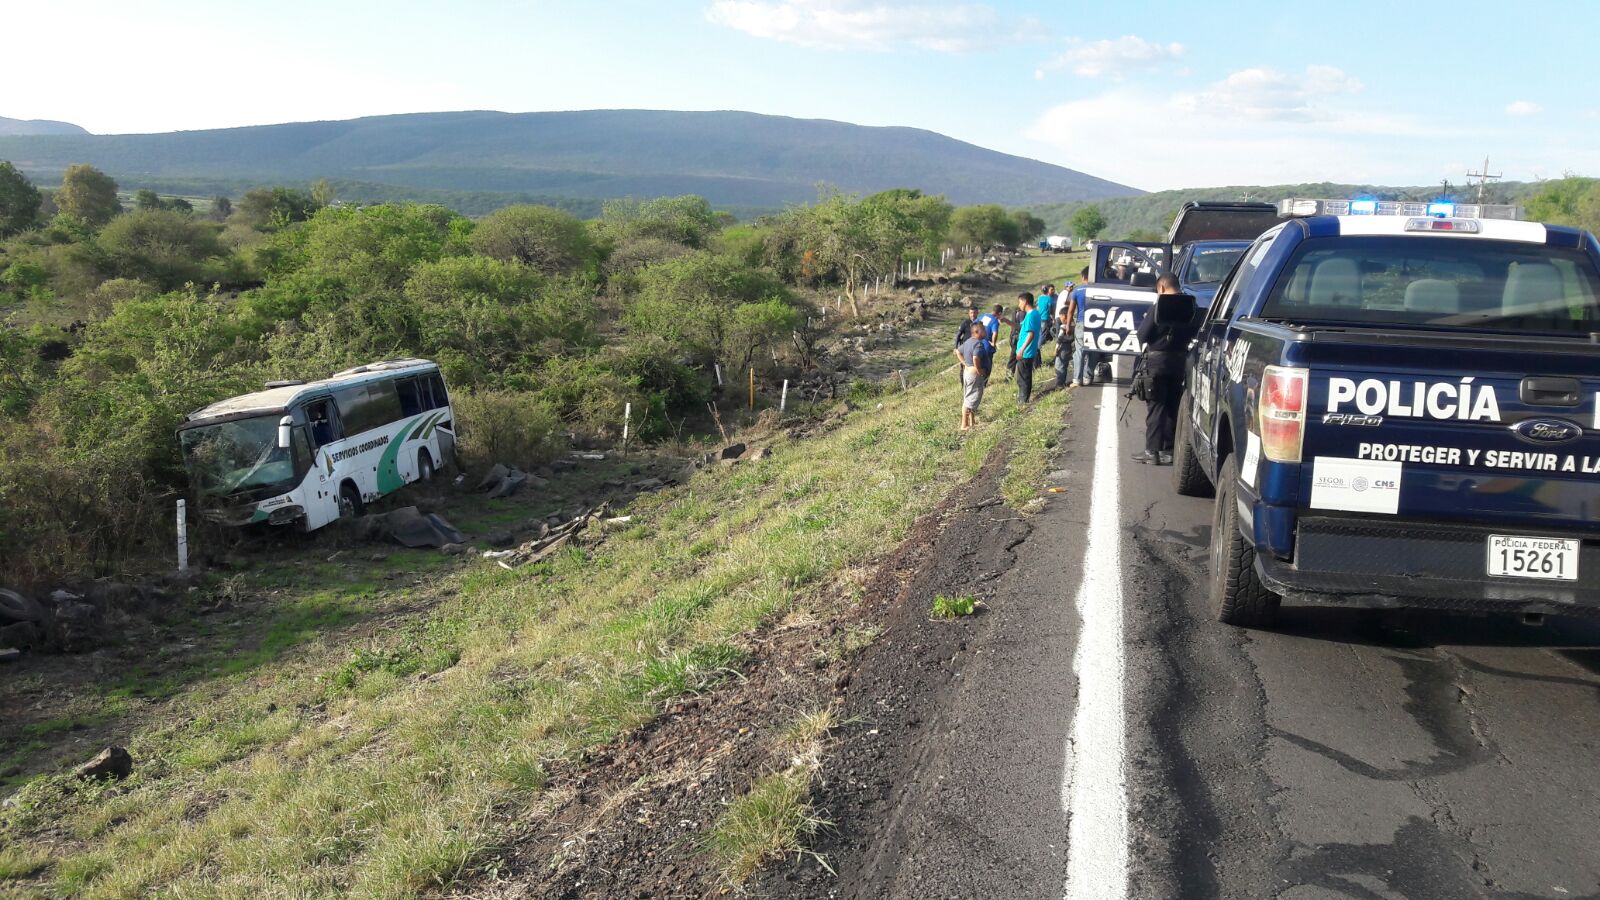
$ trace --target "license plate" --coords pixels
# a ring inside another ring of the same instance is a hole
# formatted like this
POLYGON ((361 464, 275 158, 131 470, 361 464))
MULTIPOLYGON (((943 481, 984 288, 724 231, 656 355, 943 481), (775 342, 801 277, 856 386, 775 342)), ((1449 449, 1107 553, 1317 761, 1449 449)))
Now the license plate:
POLYGON ((1527 536, 1491 535, 1487 541, 1487 575, 1498 577, 1513 577, 1571 581, 1577 581, 1580 541, 1527 536))

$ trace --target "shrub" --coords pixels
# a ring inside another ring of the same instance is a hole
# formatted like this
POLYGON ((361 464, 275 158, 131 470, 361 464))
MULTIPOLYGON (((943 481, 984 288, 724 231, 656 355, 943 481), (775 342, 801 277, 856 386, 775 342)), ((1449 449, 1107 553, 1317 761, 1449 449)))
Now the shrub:
POLYGON ((464 464, 470 468, 483 468, 498 463, 531 467, 554 458, 564 447, 559 418, 548 402, 530 392, 502 390, 458 391, 452 395, 452 406, 460 421, 460 437, 459 450, 464 464))

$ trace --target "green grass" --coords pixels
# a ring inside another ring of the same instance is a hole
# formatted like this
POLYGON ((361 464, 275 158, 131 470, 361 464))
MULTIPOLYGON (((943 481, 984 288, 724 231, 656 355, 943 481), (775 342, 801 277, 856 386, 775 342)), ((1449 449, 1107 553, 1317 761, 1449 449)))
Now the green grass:
POLYGON ((974 598, 966 596, 953 597, 942 595, 934 597, 931 607, 931 613, 934 618, 945 619, 953 619, 972 615, 977 607, 977 602, 974 598))
MULTIPOLYGON (((776 439, 768 461, 701 472, 685 487, 641 497, 630 507, 634 523, 597 546, 575 547, 537 566, 511 572, 482 561, 436 572, 423 586, 431 605, 396 625, 382 616, 408 594, 383 589, 388 565, 311 562, 292 572, 253 572, 250 577, 283 584, 284 600, 261 628, 224 646, 201 678, 161 676, 119 685, 125 696, 154 689, 169 697, 161 716, 131 729, 124 742, 136 760, 134 775, 120 784, 84 785, 65 775, 36 778, 0 814, 0 846, 27 847, 46 829, 55 836, 48 866, 14 865, 4 888, 42 896, 398 897, 443 890, 490 856, 539 798, 551 763, 577 758, 652 719, 674 696, 706 689, 740 669, 752 631, 820 598, 832 578, 888 549, 1005 440, 1050 414, 1048 403, 1026 412, 1005 396, 990 402, 978 430, 957 438, 957 385, 942 369, 938 377, 883 395, 883 406, 856 410, 834 431, 799 442, 776 439), (362 635, 341 644, 327 635, 369 622, 362 635)), ((795 846, 816 823, 804 801, 810 778, 784 768, 730 809, 724 834, 765 834, 768 849, 795 846)), ((434 571, 407 553, 389 557, 409 577, 434 571)))
POLYGON ((725 880, 737 888, 766 863, 794 853, 806 853, 806 839, 828 823, 818 817, 809 799, 811 784, 819 771, 828 734, 837 726, 837 707, 829 706, 798 718, 782 731, 773 749, 784 768, 755 781, 746 793, 731 801, 708 835, 704 845, 718 862, 725 880))

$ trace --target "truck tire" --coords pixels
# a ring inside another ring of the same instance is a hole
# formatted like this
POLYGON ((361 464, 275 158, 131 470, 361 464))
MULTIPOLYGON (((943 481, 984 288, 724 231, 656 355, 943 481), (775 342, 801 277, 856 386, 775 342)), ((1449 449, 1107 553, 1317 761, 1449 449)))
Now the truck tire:
POLYGON ((1173 453, 1172 477, 1174 490, 1180 495, 1194 497, 1211 497, 1214 493, 1214 487, 1206 476, 1192 445, 1191 398, 1186 392, 1181 399, 1177 415, 1177 423, 1173 453))
POLYGON ((433 479, 435 472, 435 467, 431 456, 426 449, 419 451, 418 457, 417 478, 417 482, 428 482, 433 479))
POLYGON ((1230 455, 1219 470, 1209 557, 1209 596, 1212 613, 1219 622, 1239 627, 1256 628, 1272 624, 1282 600, 1262 584, 1255 570, 1256 550, 1240 533, 1236 494, 1236 459, 1230 455))

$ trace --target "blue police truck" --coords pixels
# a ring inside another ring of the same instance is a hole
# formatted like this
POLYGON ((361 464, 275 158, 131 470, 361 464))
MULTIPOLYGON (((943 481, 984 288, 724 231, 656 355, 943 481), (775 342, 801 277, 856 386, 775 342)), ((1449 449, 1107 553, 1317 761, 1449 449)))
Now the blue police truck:
POLYGON ((1179 494, 1215 497, 1209 592, 1213 613, 1224 623, 1253 627, 1270 622, 1282 601, 1523 613, 1600 614, 1600 272, 1600 244, 1586 231, 1519 220, 1515 207, 1307 199, 1282 201, 1282 222, 1252 242, 1200 318, 1179 415, 1173 476, 1179 494))
POLYGON ((1084 329, 1081 338, 1090 349, 1099 353, 1135 355, 1142 351, 1135 331, 1153 303, 1158 275, 1170 271, 1178 277, 1185 292, 1195 296, 1202 307, 1208 305, 1222 279, 1255 237, 1278 223, 1277 206, 1267 203, 1212 201, 1188 201, 1180 209, 1171 226, 1165 242, 1126 242, 1096 241, 1091 248, 1090 281, 1085 287, 1084 329))

